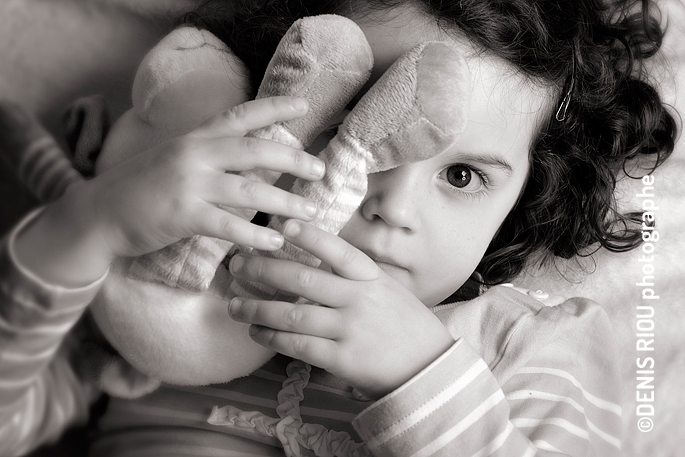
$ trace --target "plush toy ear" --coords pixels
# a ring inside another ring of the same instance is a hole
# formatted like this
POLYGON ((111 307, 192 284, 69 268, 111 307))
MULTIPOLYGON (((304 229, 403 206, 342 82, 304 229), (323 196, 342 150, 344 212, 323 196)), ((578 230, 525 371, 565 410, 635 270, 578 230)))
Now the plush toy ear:
POLYGON ((146 56, 139 67, 133 84, 132 95, 133 108, 119 119, 108 136, 97 164, 96 172, 100 173, 126 158, 145 150, 162 141, 188 132, 213 115, 247 101, 249 90, 247 71, 242 63, 225 44, 209 32, 191 27, 183 27, 173 31, 158 43, 146 56))

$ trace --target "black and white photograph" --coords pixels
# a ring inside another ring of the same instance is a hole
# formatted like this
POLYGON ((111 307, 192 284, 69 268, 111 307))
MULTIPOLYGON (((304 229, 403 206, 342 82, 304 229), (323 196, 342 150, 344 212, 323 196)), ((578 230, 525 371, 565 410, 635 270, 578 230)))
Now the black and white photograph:
POLYGON ((685 0, 0 0, 0 457, 679 457, 685 454, 685 112, 685 0))

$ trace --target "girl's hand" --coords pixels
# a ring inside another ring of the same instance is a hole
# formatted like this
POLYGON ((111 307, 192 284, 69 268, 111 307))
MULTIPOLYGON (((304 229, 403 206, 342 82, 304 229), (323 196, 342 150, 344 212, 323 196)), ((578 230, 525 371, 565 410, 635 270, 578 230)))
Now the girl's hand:
POLYGON ((252 181, 232 173, 258 168, 286 173, 309 180, 320 179, 324 173, 323 161, 304 152, 273 141, 243 137, 248 131, 302 116, 308 109, 306 100, 293 97, 273 97, 248 102, 213 117, 191 132, 133 156, 91 180, 71 186, 62 198, 47 208, 21 236, 19 250, 23 262, 45 279, 61 284, 85 284, 101 275, 114 257, 138 256, 161 248, 183 238, 198 234, 219 238, 265 250, 278 249, 284 238, 275 230, 255 225, 219 207, 247 208, 268 213, 308 220, 316 214, 316 204, 271 185, 252 181))
POLYGON ((365 254, 340 238, 305 223, 291 220, 284 225, 284 234, 287 240, 315 255, 332 268, 333 272, 312 268, 295 262, 251 256, 236 256, 231 260, 230 269, 235 276, 268 284, 279 289, 299 295, 324 306, 259 300, 235 299, 229 304, 229 313, 236 321, 254 324, 251 328, 251 337, 263 346, 319 367, 341 378, 370 398, 379 398, 399 387, 441 355, 454 343, 454 339, 434 314, 409 291, 383 271, 365 254))
POLYGON ((310 180, 320 179, 324 173, 323 162, 303 151, 272 141, 243 137, 250 130, 299 117, 307 111, 306 100, 292 97, 272 97, 244 103, 216 116, 188 134, 164 143, 129 159, 90 182, 89 191, 95 222, 115 256, 135 256, 159 249, 180 239, 197 234, 219 238, 265 250, 276 249, 282 245, 282 236, 274 230, 257 226, 217 206, 248 208, 268 213, 311 220, 317 210, 314 203, 267 184, 255 182, 232 173, 258 168, 287 173, 310 180))

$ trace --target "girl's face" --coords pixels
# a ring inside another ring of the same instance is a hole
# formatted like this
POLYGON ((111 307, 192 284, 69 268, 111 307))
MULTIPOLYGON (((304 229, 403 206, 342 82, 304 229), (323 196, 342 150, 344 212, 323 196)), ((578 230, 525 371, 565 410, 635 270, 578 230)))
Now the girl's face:
POLYGON ((476 52, 465 39, 454 39, 412 8, 408 7, 381 14, 383 21, 378 21, 378 14, 356 21, 365 33, 374 52, 375 64, 371 84, 402 54, 421 42, 429 40, 449 40, 464 50, 471 74, 473 87, 470 115, 466 130, 449 150, 433 158, 369 176, 368 192, 360 207, 340 233, 341 237, 366 253, 386 272, 411 291, 427 306, 436 305, 457 290, 472 274, 504 219, 516 202, 525 183, 529 167, 529 147, 540 121, 551 109, 551 93, 525 80, 510 65, 490 55, 476 52))

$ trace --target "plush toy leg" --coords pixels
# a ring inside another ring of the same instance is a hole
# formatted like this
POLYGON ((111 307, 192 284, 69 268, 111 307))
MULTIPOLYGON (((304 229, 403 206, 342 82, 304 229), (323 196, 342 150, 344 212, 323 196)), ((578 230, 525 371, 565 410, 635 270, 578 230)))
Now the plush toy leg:
MULTIPOLYGON (((304 117, 251 132, 250 136, 282 142, 298 148, 303 148, 309 144, 336 114, 340 112, 369 77, 373 61, 371 50, 362 32, 354 22, 340 16, 326 15, 301 19, 292 26, 281 41, 270 63, 256 98, 280 95, 303 96, 310 102, 310 110, 304 117)), ((139 258, 132 264, 129 274, 139 279, 163 282, 171 286, 194 291, 207 290, 216 270, 231 246, 229 242, 197 236, 139 258)), ((261 170, 253 170, 244 174, 246 178, 273 184, 278 178, 278 173, 261 170)), ((255 210, 229 210, 248 220, 254 216, 255 210)))
POLYGON ((25 111, 17 104, 3 99, 0 103, 0 154, 22 183, 30 191, 43 203, 49 203, 59 198, 70 184, 80 181, 84 178, 74 169, 70 160, 57 144, 53 137, 42 127, 39 121, 25 111))
MULTIPOLYGON (((364 96, 346 118, 338 133, 320 155, 327 165, 327 174, 323 180, 316 182, 296 180, 292 192, 317 201, 319 211, 313 224, 332 233, 338 233, 360 204, 367 190, 367 174, 394 168, 404 163, 423 160, 441 153, 451 146, 466 126, 470 102, 470 78, 465 59, 455 48, 440 42, 430 42, 414 48, 400 58, 364 96)), ((270 252, 258 252, 263 256, 294 260, 313 266, 319 266, 319 259, 287 242, 281 250, 270 252)), ((236 279, 230 288, 237 295, 272 299, 277 291, 266 285, 236 279)), ((285 221, 281 218, 273 217, 269 226, 279 229, 285 221)), ((289 299, 286 295, 277 299, 289 299)))

